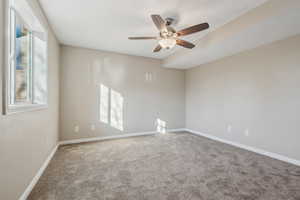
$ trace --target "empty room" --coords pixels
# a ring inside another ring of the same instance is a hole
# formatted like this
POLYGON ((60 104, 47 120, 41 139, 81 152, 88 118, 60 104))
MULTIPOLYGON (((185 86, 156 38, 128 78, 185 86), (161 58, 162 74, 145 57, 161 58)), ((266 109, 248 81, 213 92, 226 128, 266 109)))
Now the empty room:
POLYGON ((300 200, 300 0, 85 0, 0 0, 0 196, 0 200, 300 200))

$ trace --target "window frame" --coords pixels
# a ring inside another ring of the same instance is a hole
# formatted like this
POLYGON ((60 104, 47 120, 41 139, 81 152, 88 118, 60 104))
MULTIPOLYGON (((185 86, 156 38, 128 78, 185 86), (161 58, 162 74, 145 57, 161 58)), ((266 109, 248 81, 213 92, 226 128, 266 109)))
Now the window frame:
MULTIPOLYGON (((48 31, 40 20, 39 16, 35 13, 33 8, 27 0, 25 0, 35 17, 40 23, 43 29, 45 36, 45 55, 46 79, 46 101, 42 104, 34 103, 34 63, 32 58, 29 65, 30 69, 30 80, 29 82, 30 86, 26 89, 29 93, 30 97, 27 102, 17 103, 15 102, 15 86, 11 86, 12 81, 11 80, 13 74, 15 76, 15 72, 12 74, 11 70, 16 70, 16 54, 15 35, 12 40, 11 26, 12 20, 12 10, 14 13, 14 27, 13 31, 15 32, 15 27, 16 21, 15 17, 18 16, 22 20, 24 20, 11 4, 12 0, 4 0, 4 19, 5 21, 4 26, 5 34, 4 36, 5 40, 4 44, 5 46, 4 50, 3 77, 2 76, 3 84, 3 103, 2 105, 3 115, 8 115, 12 114, 38 110, 44 109, 48 109, 48 93, 49 89, 48 84, 49 75, 48 62, 48 31), (12 97, 14 100, 14 104, 12 104, 12 97), (12 87, 14 88, 12 92, 12 87)), ((30 54, 33 59, 34 57, 34 30, 29 29, 30 35, 30 54)))

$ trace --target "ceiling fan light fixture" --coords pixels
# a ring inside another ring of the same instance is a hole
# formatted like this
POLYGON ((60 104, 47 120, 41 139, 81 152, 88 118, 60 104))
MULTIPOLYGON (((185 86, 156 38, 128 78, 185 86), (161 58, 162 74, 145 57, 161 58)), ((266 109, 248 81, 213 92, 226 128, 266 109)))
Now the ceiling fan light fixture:
POLYGON ((158 41, 158 42, 161 47, 166 49, 170 49, 174 47, 176 44, 176 40, 173 38, 164 38, 158 41))
POLYGON ((157 37, 130 37, 127 39, 135 40, 139 40, 152 39, 157 40, 158 44, 153 50, 154 53, 158 52, 162 49, 170 49, 174 47, 176 45, 178 45, 185 48, 190 49, 194 48, 195 46, 193 43, 180 39, 181 36, 184 36, 196 33, 205 30, 209 28, 209 24, 207 23, 203 23, 188 27, 179 31, 176 31, 171 25, 174 19, 170 18, 166 18, 165 21, 160 15, 156 14, 153 14, 155 15, 151 15, 152 20, 159 31, 159 36, 157 37))

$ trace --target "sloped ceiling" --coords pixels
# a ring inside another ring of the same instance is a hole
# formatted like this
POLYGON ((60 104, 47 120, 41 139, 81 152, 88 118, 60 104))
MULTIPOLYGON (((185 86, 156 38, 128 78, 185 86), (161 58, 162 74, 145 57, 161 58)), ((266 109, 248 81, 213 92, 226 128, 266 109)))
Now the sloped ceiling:
POLYGON ((163 61, 163 66, 173 68, 185 69, 206 63, 250 49, 295 35, 300 34, 300 0, 272 0, 259 7, 251 11, 227 24, 208 34, 199 40, 197 42, 197 46, 192 51, 184 50, 176 52, 163 61))

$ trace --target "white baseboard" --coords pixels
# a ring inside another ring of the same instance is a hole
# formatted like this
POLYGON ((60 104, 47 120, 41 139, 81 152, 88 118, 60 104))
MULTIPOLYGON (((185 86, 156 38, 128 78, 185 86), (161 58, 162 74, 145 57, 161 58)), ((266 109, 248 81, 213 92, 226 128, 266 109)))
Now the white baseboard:
MULTIPOLYGON (((89 142, 101 141, 105 140, 118 139, 132 137, 133 137, 158 134, 158 132, 156 131, 150 131, 146 132, 132 133, 126 134, 111 136, 99 137, 85 138, 84 138, 69 140, 60 141, 59 144, 60 145, 75 144, 89 142)), ((185 131, 184 127, 179 129, 169 129, 166 131, 171 133, 175 132, 178 132, 185 131)))
POLYGON ((157 133, 156 131, 148 131, 150 132, 133 133, 129 134, 125 134, 113 136, 98 137, 86 138, 77 139, 69 140, 60 141, 59 144, 60 145, 75 144, 89 142, 101 141, 106 140, 117 139, 131 137, 142 136, 149 135, 153 135, 157 133))
POLYGON ((203 133, 198 131, 195 131, 190 129, 186 129, 184 130, 193 134, 202 136, 213 140, 227 144, 250 151, 266 156, 282 161, 293 164, 299 166, 300 166, 300 161, 295 159, 290 158, 282 155, 270 152, 254 147, 249 146, 235 142, 230 141, 225 139, 222 139, 218 137, 208 134, 203 133))
POLYGON ((165 131, 171 133, 180 132, 184 132, 187 130, 184 128, 181 128, 177 129, 168 129, 165 131))
POLYGON ((20 200, 26 200, 32 190, 40 178, 50 162, 52 158, 57 150, 59 145, 56 145, 47 158, 30 183, 27 187, 26 189, 19 199, 20 200))

